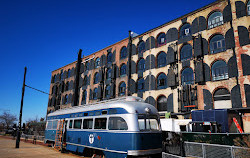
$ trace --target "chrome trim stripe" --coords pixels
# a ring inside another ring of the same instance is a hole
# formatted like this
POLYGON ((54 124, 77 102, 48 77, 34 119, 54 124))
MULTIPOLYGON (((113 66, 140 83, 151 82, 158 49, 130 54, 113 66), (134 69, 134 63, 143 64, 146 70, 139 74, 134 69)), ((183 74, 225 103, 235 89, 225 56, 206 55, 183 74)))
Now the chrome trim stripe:
POLYGON ((102 150, 106 151, 119 153, 126 154, 128 153, 124 151, 121 151, 111 150, 100 148, 89 146, 83 145, 72 143, 66 142, 66 144, 74 145, 79 146, 87 147, 95 149, 102 150))
POLYGON ((128 150, 128 155, 138 156, 141 155, 145 155, 154 154, 161 153, 162 152, 162 148, 157 148, 159 149, 155 149, 143 150, 128 150))

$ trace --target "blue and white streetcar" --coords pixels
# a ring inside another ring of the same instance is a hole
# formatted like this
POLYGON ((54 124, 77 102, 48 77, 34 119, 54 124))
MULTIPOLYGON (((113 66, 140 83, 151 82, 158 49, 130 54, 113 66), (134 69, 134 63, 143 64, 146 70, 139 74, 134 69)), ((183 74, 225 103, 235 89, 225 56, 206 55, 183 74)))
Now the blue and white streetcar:
POLYGON ((126 97, 105 101, 104 101, 89 105, 81 106, 58 110, 52 113, 48 114, 45 135, 45 143, 59 144, 57 142, 64 142, 67 151, 83 153, 86 156, 92 156, 95 154, 101 155, 107 158, 118 158, 147 156, 153 157, 160 154, 162 150, 162 138, 159 120, 159 115, 157 109, 153 106, 144 102, 141 98, 135 97, 126 97))

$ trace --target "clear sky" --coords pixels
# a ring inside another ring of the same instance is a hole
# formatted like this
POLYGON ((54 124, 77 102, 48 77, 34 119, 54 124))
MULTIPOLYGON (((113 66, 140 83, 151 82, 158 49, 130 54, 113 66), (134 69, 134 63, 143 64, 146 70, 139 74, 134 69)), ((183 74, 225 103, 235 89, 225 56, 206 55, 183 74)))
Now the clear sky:
MULTIPOLYGON (((124 1, 114 0, 0 0, 0 84, 0 113, 7 111, 18 116, 20 108, 22 84, 23 80, 24 67, 27 66, 26 84, 49 93, 51 74, 52 71, 72 62, 77 59, 78 50, 82 49, 84 55, 88 55, 123 39, 128 37, 128 29, 140 34, 158 26, 202 7, 217 0, 180 0, 176 1, 172 0, 128 0, 124 1)), ((45 117, 48 100, 48 95, 26 88, 24 100, 23 117, 23 121, 37 117, 45 117)))

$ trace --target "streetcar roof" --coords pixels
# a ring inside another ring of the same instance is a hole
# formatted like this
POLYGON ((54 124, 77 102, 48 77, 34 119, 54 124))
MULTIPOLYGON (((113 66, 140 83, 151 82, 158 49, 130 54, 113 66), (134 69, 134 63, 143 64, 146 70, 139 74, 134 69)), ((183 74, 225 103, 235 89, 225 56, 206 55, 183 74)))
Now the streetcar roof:
POLYGON ((121 108, 125 109, 128 113, 137 113, 142 114, 146 113, 145 109, 150 109, 150 113, 152 114, 156 114, 158 113, 157 109, 153 106, 149 104, 144 102, 141 98, 135 97, 133 97, 129 96, 131 97, 126 97, 123 99, 111 101, 104 101, 99 103, 87 105, 77 106, 69 108, 61 109, 56 111, 49 114, 48 113, 48 117, 52 116, 56 116, 60 115, 77 113, 82 112, 92 111, 99 110, 103 110, 113 108, 121 108))

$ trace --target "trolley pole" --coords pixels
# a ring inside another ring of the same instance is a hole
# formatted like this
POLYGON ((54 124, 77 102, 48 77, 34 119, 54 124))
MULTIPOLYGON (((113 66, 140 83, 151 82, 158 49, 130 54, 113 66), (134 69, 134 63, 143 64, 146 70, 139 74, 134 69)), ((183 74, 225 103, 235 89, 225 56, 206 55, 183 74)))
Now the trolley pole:
POLYGON ((16 147, 17 148, 19 148, 20 140, 20 132, 21 128, 22 116, 23 103, 25 88, 25 83, 26 75, 27 67, 25 67, 24 76, 23 84, 22 91, 21 106, 20 108, 19 121, 17 132, 16 147))

